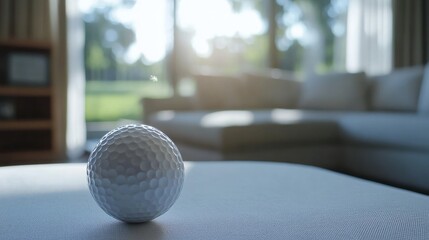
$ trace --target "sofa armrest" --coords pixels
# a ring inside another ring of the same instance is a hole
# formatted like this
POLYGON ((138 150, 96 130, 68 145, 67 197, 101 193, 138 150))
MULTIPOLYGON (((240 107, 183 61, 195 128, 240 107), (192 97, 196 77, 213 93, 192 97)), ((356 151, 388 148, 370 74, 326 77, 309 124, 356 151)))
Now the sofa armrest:
POLYGON ((193 102, 194 104, 193 98, 191 97, 172 97, 168 98, 159 99, 155 98, 142 98, 140 102, 142 106, 143 110, 143 120, 144 122, 148 122, 149 116, 154 113, 159 111, 166 110, 175 110, 179 111, 194 110, 195 108, 193 102))

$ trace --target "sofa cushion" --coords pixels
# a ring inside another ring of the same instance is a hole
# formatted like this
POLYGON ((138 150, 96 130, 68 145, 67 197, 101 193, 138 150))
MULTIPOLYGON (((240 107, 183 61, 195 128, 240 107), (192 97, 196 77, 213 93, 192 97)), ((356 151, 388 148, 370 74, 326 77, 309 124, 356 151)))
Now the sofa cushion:
POLYGON ((332 74, 312 76, 303 83, 299 106, 304 109, 336 110, 345 110, 356 111, 365 110, 367 105, 366 94, 366 78, 364 73, 334 73, 332 74))
POLYGON ((371 84, 371 107, 373 110, 390 111, 416 111, 418 106, 418 101, 421 83, 423 76, 423 67, 419 66, 415 67, 405 68, 396 70, 386 75, 374 77, 370 80, 371 84))
POLYGON ((346 142, 385 147, 394 147, 398 149, 404 149, 429 150, 429 117, 410 113, 409 114, 401 113, 350 113, 339 117, 339 122, 342 136, 346 142))
POLYGON ((243 97, 243 83, 242 79, 238 76, 226 76, 222 75, 202 74, 198 74, 193 76, 196 82, 196 90, 195 105, 197 109, 229 109, 242 108, 244 100, 243 97))
POLYGON ((429 63, 425 65, 424 75, 420 92, 419 103, 418 112, 424 114, 429 114, 429 63))
POLYGON ((337 125, 334 120, 338 117, 337 113, 325 113, 317 111, 307 111, 280 109, 275 109, 271 110, 237 111, 219 111, 211 112, 205 111, 183 112, 163 111, 150 117, 150 124, 164 132, 175 141, 222 150, 226 151, 239 148, 252 148, 256 146, 271 146, 293 144, 336 143, 339 139, 339 135, 337 125))
POLYGON ((244 88, 247 95, 246 99, 248 104, 251 108, 296 108, 299 96, 300 88, 300 82, 296 80, 295 76, 291 73, 276 69, 270 69, 269 71, 259 72, 260 71, 247 72, 243 74, 246 86, 244 88))

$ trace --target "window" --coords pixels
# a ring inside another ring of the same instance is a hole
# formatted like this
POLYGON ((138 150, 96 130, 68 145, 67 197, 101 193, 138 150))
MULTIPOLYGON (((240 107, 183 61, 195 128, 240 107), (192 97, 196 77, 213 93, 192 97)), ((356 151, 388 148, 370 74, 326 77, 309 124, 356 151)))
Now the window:
POLYGON ((121 118, 141 120, 141 111, 139 101, 142 96, 151 97, 165 97, 171 95, 171 89, 168 80, 167 63, 166 59, 168 46, 171 38, 172 26, 170 0, 141 0, 137 1, 127 0, 92 1, 80 0, 80 7, 85 25, 85 69, 87 82, 86 87, 86 120, 91 122, 96 121, 115 121, 121 118))

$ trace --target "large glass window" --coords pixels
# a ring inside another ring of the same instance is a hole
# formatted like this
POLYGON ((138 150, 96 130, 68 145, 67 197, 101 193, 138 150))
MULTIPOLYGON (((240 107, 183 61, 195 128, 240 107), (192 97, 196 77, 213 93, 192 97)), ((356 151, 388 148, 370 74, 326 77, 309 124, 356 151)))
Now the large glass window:
MULTIPOLYGON (((368 42, 382 42, 374 39, 375 31, 372 22, 364 19, 365 13, 373 20, 379 11, 382 18, 376 22, 386 22, 384 18, 389 18, 389 0, 381 1, 386 4, 372 4, 373 1, 343 0, 151 0, 79 0, 84 17, 86 37, 85 56, 85 66, 87 81, 86 104, 86 117, 88 121, 107 121, 125 118, 140 120, 142 111, 139 101, 140 97, 165 97, 173 94, 172 87, 183 86, 184 81, 195 73, 207 71, 218 74, 234 74, 251 69, 264 69, 268 67, 277 67, 295 72, 299 75, 337 71, 368 71, 366 65, 360 64, 350 67, 352 63, 365 63, 369 61, 363 57, 368 42), (347 27, 360 25, 359 31, 347 31, 347 27), (360 43, 358 48, 354 47, 356 42, 360 43)), ((389 58, 390 44, 383 44, 384 52, 372 54, 389 58)), ((389 39, 387 32, 380 39, 389 39)), ((385 33, 390 25, 386 24, 385 33)), ((371 49, 380 48, 374 45, 371 49)))

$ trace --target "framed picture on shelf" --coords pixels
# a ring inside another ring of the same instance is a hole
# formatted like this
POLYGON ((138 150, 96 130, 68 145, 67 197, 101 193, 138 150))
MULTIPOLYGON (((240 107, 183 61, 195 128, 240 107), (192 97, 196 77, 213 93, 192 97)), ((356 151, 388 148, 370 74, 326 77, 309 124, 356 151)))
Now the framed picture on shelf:
POLYGON ((49 59, 47 54, 35 52, 23 52, 10 52, 7 57, 7 79, 8 85, 14 85, 37 86, 47 86, 49 83, 49 59))
POLYGON ((1 85, 14 86, 48 86, 50 82, 50 57, 49 50, 14 47, 6 47, 2 46, 0 49, 0 67, 1 85))

